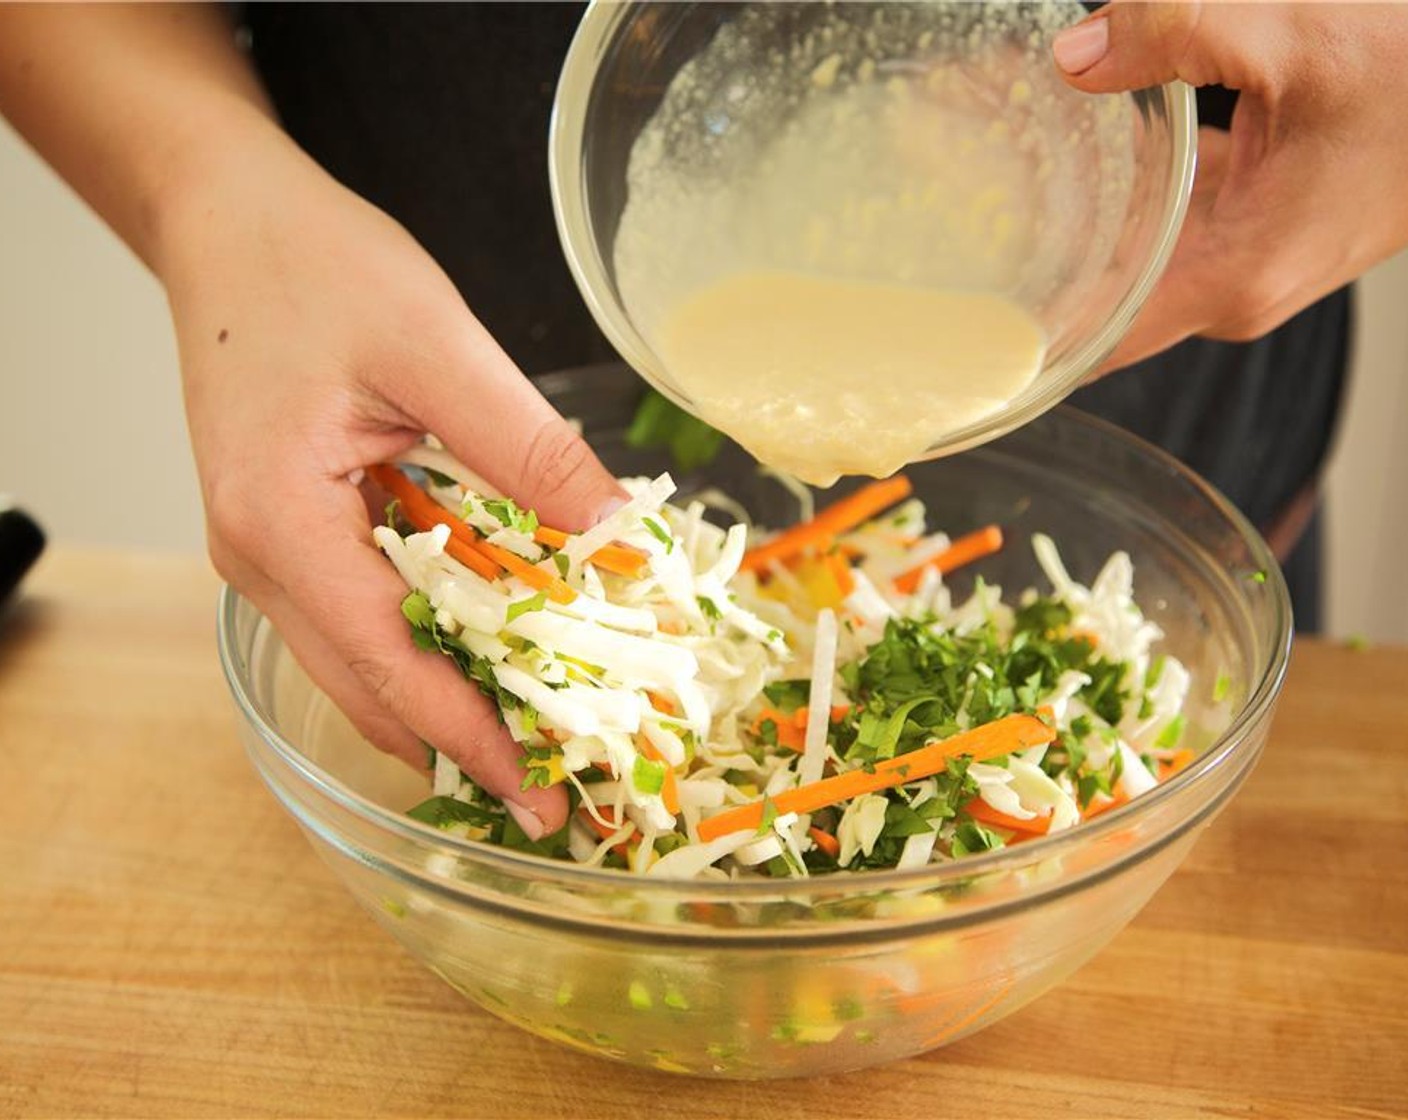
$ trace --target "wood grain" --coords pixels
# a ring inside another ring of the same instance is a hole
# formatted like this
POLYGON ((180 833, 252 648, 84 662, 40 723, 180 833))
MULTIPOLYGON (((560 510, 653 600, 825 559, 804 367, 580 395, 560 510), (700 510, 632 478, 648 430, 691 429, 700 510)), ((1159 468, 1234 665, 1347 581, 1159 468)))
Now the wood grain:
POLYGON ((19 1116, 308 1116, 697 1117, 1286 1116, 1404 1116, 1408 1101, 1408 650, 1355 652, 1312 641, 1300 642, 1269 746, 1256 774, 1136 922, 1066 984, 989 1030, 942 1051, 870 1071, 798 1083, 730 1084, 681 1079, 616 1067, 531 1038, 469 1005, 401 952, 345 895, 255 777, 241 752, 214 649, 215 578, 196 560, 58 550, 30 578, 23 601, 0 620, 0 1114, 19 1116))

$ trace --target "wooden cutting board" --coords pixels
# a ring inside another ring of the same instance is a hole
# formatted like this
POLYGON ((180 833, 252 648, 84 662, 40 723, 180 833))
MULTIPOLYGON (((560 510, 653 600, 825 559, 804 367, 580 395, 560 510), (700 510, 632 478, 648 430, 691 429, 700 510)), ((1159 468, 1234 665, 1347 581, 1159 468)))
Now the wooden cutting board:
POLYGON ((19 1116, 259 1116, 746 1117, 1237 1116, 1404 1116, 1408 1105, 1408 649, 1356 651, 1308 640, 1299 644, 1269 746, 1256 773, 1153 902, 1111 946, 1064 985, 993 1028, 944 1050, 870 1071, 805 1082, 714 1083, 635 1071, 576 1054, 530 1037, 476 1009, 411 960, 355 906, 256 778, 241 751, 214 648, 216 578, 196 559, 57 550, 31 576, 24 600, 0 621, 0 1114, 19 1116))

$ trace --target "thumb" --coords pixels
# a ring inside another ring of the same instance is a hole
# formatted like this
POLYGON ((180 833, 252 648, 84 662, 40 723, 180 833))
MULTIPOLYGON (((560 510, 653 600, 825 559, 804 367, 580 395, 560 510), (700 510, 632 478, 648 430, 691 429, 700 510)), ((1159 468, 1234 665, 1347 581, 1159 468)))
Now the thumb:
POLYGON ((578 432, 545 399, 483 328, 471 319, 471 327, 462 331, 435 377, 426 378, 408 389, 413 412, 426 429, 439 437, 453 454, 521 507, 535 511, 543 523, 572 533, 592 526, 627 498, 624 492, 578 432))
POLYGON ((1282 27, 1261 8, 1277 6, 1116 0, 1054 37, 1052 50, 1057 65, 1071 85, 1090 93, 1106 93, 1146 88, 1178 80, 1197 86, 1218 84, 1234 90, 1252 88, 1265 83, 1271 60, 1277 58, 1282 27))

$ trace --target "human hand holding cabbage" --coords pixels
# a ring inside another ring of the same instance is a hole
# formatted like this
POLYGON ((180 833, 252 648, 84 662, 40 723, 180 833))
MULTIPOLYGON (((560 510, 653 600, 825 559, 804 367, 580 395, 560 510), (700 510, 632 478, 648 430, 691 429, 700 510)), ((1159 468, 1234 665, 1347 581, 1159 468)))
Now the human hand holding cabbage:
POLYGON ((521 756, 490 705, 444 661, 417 650, 396 607, 405 589, 371 542, 370 523, 381 520, 384 497, 367 492, 363 469, 407 450, 430 429, 487 480, 567 531, 586 527, 620 491, 578 435, 550 408, 466 308, 450 281, 402 228, 279 141, 225 165, 181 210, 162 268, 178 336, 190 427, 206 506, 210 551, 218 571, 270 618, 308 671, 368 738, 418 766, 426 766, 428 742, 450 755, 484 787, 522 808, 515 814, 530 837, 560 827, 567 807, 562 788, 521 790, 521 756))

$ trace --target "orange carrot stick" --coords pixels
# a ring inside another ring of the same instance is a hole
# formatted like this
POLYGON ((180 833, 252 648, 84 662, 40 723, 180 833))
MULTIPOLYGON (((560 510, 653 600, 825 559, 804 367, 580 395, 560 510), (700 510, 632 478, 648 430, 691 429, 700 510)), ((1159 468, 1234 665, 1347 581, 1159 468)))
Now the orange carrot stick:
POLYGON ((913 594, 925 570, 935 567, 942 575, 998 551, 1003 547, 1003 533, 998 525, 990 525, 955 540, 949 548, 921 564, 902 573, 893 580, 895 588, 903 594, 913 594))
POLYGON ((647 759, 660 763, 664 766, 664 775, 661 793, 663 803, 666 810, 673 814, 679 814, 680 804, 677 780, 673 769, 665 759, 657 747, 643 735, 637 737, 637 747, 647 759))
POLYGON ((809 827, 807 831, 819 850, 832 859, 838 859, 840 852, 839 840, 832 834, 816 827, 809 827))
MULTIPOLYGON (((646 554, 628 545, 608 544, 597 550, 590 558, 593 564, 607 571, 633 578, 639 574, 647 559, 646 554)), ((539 526, 534 533, 535 541, 555 549, 563 548, 571 536, 566 532, 546 526, 539 526)))
POLYGON ((779 746, 801 753, 804 749, 805 741, 806 708, 797 709, 801 717, 800 726, 796 714, 790 716, 771 708, 765 708, 754 721, 750 729, 755 738, 761 738, 763 723, 771 721, 776 729, 776 738, 779 746))
POLYGON ((906 476, 896 475, 890 478, 874 482, 822 510, 811 520, 792 527, 765 543, 745 553, 739 570, 756 571, 765 569, 771 562, 785 560, 824 539, 851 529, 905 498, 912 492, 912 485, 906 476))
POLYGON ((1116 792, 1114 795, 1100 802, 1092 802, 1084 811, 1082 815, 1082 821, 1088 821, 1110 810, 1118 807, 1128 802, 1128 796, 1122 792, 1116 792))
POLYGON ((1158 780, 1162 782, 1167 780, 1190 764, 1195 756, 1195 752, 1190 748, 1184 748, 1179 750, 1168 759, 1160 760, 1158 764, 1158 780))
MULTIPOLYGON (((1057 732, 1035 716, 1014 714, 877 764, 871 770, 857 768, 779 793, 769 800, 778 814, 806 813, 868 793, 873 793, 931 776, 944 769, 948 759, 965 755, 979 761, 1053 742, 1057 732)), ((707 842, 736 831, 758 828, 762 822, 764 798, 705 819, 699 826, 700 839, 707 842)))
POLYGON ((1042 815, 1029 819, 1018 818, 991 807, 978 796, 965 803, 963 809, 971 819, 984 824, 1031 836, 1047 834, 1050 826, 1050 814, 1042 815))
MULTIPOLYGON (((604 825, 586 809, 583 805, 578 811, 579 815, 583 822, 603 840, 608 839, 619 830, 620 825, 610 828, 604 825)), ((611 850, 624 858, 629 859, 629 849, 625 840, 613 845, 611 850)))
MULTIPOLYGON (((554 601, 565 603, 573 600, 576 594, 565 582, 510 552, 489 543, 469 525, 452 515, 426 494, 399 470, 386 464, 379 464, 368 468, 368 475, 400 501, 407 521, 423 531, 437 523, 450 526, 452 539, 460 542, 465 548, 457 550, 448 546, 446 551, 489 580, 496 578, 501 567, 507 569, 537 590, 545 590, 554 601), (471 561, 463 555, 466 551, 480 554, 481 560, 471 561)), ((609 545, 593 555, 592 560, 602 567, 625 575, 636 575, 644 561, 644 554, 625 546, 609 545)), ((567 533, 540 526, 533 536, 540 543, 559 548, 567 541, 567 533)))
POLYGON ((494 580, 499 574, 500 568, 492 559, 482 554, 476 547, 477 538, 472 529, 461 520, 456 518, 432 499, 397 469, 384 465, 374 465, 366 469, 368 476, 397 500, 403 515, 410 524, 421 531, 426 531, 436 524, 446 524, 450 529, 451 535, 446 545, 446 552, 487 580, 494 580))
POLYGON ((571 603, 576 597, 576 593, 561 578, 535 566, 512 552, 482 539, 476 542, 476 549, 535 589, 545 592, 549 598, 558 603, 571 603))

